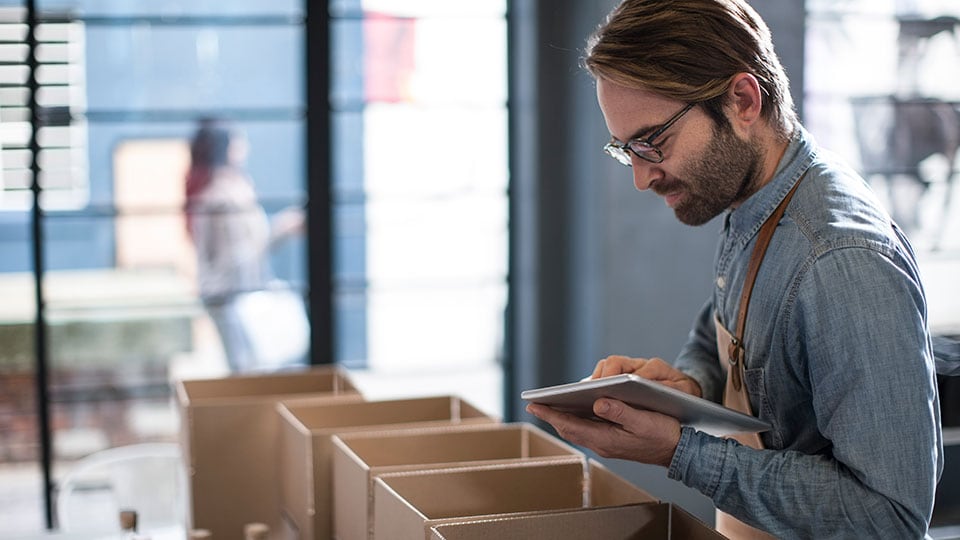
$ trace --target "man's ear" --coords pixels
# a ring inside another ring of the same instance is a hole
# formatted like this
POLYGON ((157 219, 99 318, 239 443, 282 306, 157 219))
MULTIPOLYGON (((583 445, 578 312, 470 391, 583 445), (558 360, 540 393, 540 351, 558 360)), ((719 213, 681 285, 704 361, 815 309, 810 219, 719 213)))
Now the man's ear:
POLYGON ((728 114, 735 129, 751 129, 761 117, 762 101, 762 94, 756 77, 749 73, 742 72, 733 76, 727 91, 728 114))

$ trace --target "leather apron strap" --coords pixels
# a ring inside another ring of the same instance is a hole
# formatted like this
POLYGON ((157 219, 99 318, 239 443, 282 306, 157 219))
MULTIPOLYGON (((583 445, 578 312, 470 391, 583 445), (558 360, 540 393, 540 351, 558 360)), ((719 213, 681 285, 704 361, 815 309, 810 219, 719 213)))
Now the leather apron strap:
MULTIPOLYGON (((716 339, 719 359, 727 374, 723 398, 723 406, 751 415, 753 415, 747 388, 744 383, 745 359, 743 340, 749 303, 753 287, 768 246, 777 226, 800 182, 799 179, 760 229, 757 240, 748 263, 747 273, 741 294, 735 334, 731 334, 720 322, 719 318, 715 313, 716 339)), ((716 514, 716 529, 722 534, 732 539, 757 540, 767 540, 775 537, 748 525, 730 515, 718 510, 716 514)), ((732 434, 730 437, 747 446, 757 449, 763 449, 763 444, 758 432, 732 434)))
POLYGON ((801 181, 802 177, 795 184, 761 227, 748 264, 747 273, 741 293, 737 320, 736 331, 730 344, 727 348, 732 375, 728 380, 732 384, 734 391, 740 392, 743 386, 744 358, 744 352, 743 341, 750 298, 754 284, 767 249, 778 224, 801 181))

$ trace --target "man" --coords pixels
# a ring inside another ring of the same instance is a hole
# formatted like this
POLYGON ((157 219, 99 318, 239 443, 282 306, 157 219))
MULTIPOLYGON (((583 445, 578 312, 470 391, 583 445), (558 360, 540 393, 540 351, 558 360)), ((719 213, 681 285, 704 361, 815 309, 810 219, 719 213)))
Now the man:
POLYGON ((598 362, 593 378, 631 372, 758 416, 773 425, 771 431, 721 439, 681 425, 671 417, 630 407, 609 398, 595 401, 594 414, 608 422, 585 420, 537 404, 526 410, 552 425, 562 437, 605 456, 667 466, 667 475, 711 497, 718 510, 717 529, 734 538, 924 538, 943 461, 939 409, 924 294, 911 247, 859 176, 820 150, 795 117, 787 80, 764 21, 742 0, 625 0, 591 38, 584 63, 596 80, 598 101, 612 138, 604 150, 632 170, 635 187, 661 195, 682 223, 699 226, 724 213, 716 259, 715 290, 696 319, 688 340, 672 366, 661 360, 612 356, 598 362))

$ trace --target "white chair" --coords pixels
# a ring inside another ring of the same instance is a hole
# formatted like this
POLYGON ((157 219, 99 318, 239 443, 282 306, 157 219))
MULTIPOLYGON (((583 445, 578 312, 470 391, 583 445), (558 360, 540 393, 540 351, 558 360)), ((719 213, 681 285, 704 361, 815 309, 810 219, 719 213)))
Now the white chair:
POLYGON ((79 460, 60 483, 56 500, 56 513, 59 528, 66 532, 113 532, 119 530, 119 513, 121 509, 132 509, 138 513, 138 529, 143 532, 176 530, 185 531, 188 500, 186 473, 179 445, 172 443, 145 443, 112 448, 97 452, 79 460))

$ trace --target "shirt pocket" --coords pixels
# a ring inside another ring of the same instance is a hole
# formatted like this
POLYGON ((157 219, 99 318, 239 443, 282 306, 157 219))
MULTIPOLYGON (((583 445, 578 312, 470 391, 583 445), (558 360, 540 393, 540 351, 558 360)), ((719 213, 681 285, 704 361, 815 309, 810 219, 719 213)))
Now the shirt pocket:
POLYGON ((772 424, 772 430, 760 434, 766 448, 783 449, 783 438, 776 424, 773 407, 767 396, 766 391, 764 367, 744 370, 744 379, 753 410, 755 414, 759 412, 758 416, 772 424))

